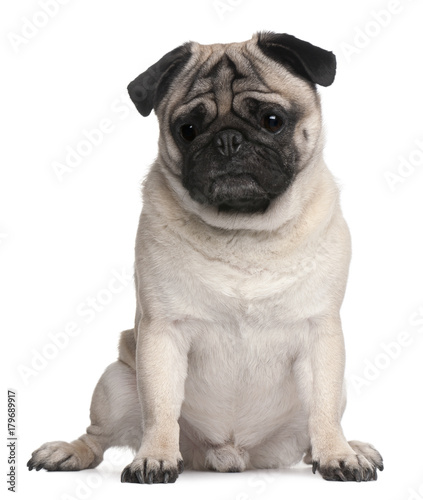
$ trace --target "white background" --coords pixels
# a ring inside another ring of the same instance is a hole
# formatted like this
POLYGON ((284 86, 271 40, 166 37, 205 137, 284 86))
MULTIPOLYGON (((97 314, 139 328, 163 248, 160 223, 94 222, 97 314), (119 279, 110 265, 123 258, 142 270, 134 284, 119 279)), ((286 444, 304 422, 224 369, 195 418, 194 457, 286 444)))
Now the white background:
POLYGON ((191 498, 241 500, 274 498, 375 499, 394 500, 423 498, 423 468, 422 397, 423 301, 422 284, 423 144, 420 151, 414 140, 423 141, 422 5, 421 1, 357 0, 342 3, 338 0, 221 0, 92 1, 70 0, 46 19, 38 0, 1 1, 1 149, 0 218, 1 322, 3 386, 0 434, 3 438, 1 494, 8 494, 6 482, 6 387, 17 391, 18 417, 18 497, 25 499, 191 498), (25 465, 33 450, 47 440, 73 440, 85 431, 92 391, 104 368, 117 357, 118 332, 133 325, 135 299, 132 281, 112 295, 106 291, 114 273, 132 273, 134 239, 141 205, 140 183, 156 155, 158 130, 155 117, 141 118, 126 96, 126 84, 170 50, 189 39, 204 43, 243 41, 260 29, 289 33, 337 53, 338 71, 334 86, 321 90, 327 138, 326 161, 342 186, 342 207, 352 233, 353 257, 342 315, 347 347, 347 378, 349 382, 349 402, 343 423, 347 438, 373 442, 384 456, 386 468, 375 483, 349 484, 325 482, 306 466, 284 471, 258 471, 235 474, 185 472, 174 485, 145 486, 119 483, 120 472, 131 459, 130 453, 108 453, 106 462, 95 470, 72 473, 27 472, 25 465), (58 178, 53 168, 54 161, 64 163, 68 149, 77 147, 84 135, 108 118, 108 133, 73 170, 58 178), (63 348, 49 351, 50 335, 62 332, 71 321, 81 329, 63 348), (111 302, 89 317, 80 314, 89 307, 85 301, 97 296, 111 302), (397 173, 402 158, 416 165, 403 171, 392 189, 386 179, 386 172, 397 173), (48 352, 51 360, 39 361, 41 353, 48 352), (46 24, 31 31, 27 23, 46 24), (400 337, 407 345, 391 345, 400 337))

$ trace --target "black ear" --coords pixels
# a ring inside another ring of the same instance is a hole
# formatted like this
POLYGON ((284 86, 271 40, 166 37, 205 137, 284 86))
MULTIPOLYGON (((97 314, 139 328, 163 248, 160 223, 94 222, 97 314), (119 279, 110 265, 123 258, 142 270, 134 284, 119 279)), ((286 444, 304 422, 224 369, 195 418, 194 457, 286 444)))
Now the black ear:
POLYGON ((336 71, 336 58, 334 54, 288 34, 278 34, 270 32, 258 33, 258 45, 264 54, 282 64, 287 64, 295 72, 313 83, 324 86, 328 86, 332 84, 334 80, 336 71))
POLYGON ((129 84, 127 88, 131 99, 134 103, 137 109, 143 116, 147 116, 151 113, 152 109, 157 107, 158 104, 167 92, 173 80, 191 56, 190 43, 178 47, 166 54, 156 63, 150 67, 129 84))

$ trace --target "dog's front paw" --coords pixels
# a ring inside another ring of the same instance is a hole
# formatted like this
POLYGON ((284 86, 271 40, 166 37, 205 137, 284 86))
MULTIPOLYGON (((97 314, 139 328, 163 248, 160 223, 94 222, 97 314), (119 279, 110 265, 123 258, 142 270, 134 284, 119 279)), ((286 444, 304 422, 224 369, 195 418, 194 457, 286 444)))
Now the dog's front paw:
POLYGON ((329 455, 324 458, 313 458, 313 472, 319 471, 323 478, 330 481, 354 481, 358 482, 376 480, 377 478, 377 469, 383 471, 383 463, 382 458, 375 449, 372 456, 366 456, 360 453, 358 449, 353 449, 351 453, 329 455))
POLYGON ((132 463, 125 467, 121 475, 121 482, 138 483, 142 484, 165 483, 174 483, 178 477, 183 471, 184 467, 182 457, 180 455, 174 459, 169 459, 141 456, 137 456, 132 463))

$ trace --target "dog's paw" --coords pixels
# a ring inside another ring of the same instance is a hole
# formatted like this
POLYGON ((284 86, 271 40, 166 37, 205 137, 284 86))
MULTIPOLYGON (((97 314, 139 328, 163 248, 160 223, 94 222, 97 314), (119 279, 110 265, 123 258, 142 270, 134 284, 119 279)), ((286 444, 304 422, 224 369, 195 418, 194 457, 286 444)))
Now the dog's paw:
POLYGON ((178 477, 183 471, 184 467, 182 457, 180 456, 174 460, 149 457, 144 457, 136 457, 133 462, 124 469, 121 475, 121 482, 138 483, 143 484, 166 483, 174 483, 178 477))
POLYGON ((348 443, 351 447, 356 453, 358 455, 364 456, 372 465, 373 467, 382 471, 384 470, 383 458, 379 452, 370 444, 358 441, 350 441, 348 443))
POLYGON ((355 441, 348 443, 352 449, 352 453, 329 455, 325 459, 313 458, 312 467, 313 473, 319 471, 323 478, 330 481, 354 481, 358 482, 376 480, 377 478, 377 470, 383 471, 383 461, 381 455, 370 445, 355 441))
POLYGON ((245 470, 249 460, 249 456, 248 452, 240 448, 237 448, 229 444, 227 445, 217 446, 209 449, 206 454, 205 463, 206 468, 212 470, 220 472, 241 472, 245 470))
POLYGON ((50 442, 46 443, 32 453, 32 456, 27 465, 30 471, 33 469, 38 470, 45 469, 49 471, 76 471, 92 467, 95 457, 93 451, 85 444, 78 440, 71 443, 60 441, 50 442))

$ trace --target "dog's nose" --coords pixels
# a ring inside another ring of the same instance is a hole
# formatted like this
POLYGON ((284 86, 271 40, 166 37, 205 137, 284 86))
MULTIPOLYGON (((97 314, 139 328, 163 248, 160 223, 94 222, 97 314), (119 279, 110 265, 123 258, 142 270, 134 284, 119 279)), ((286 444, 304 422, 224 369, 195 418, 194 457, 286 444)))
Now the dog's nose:
POLYGON ((220 153, 225 156, 232 156, 236 154, 239 150, 243 141, 243 136, 239 131, 232 129, 227 129, 217 133, 214 138, 213 142, 215 146, 220 153))

